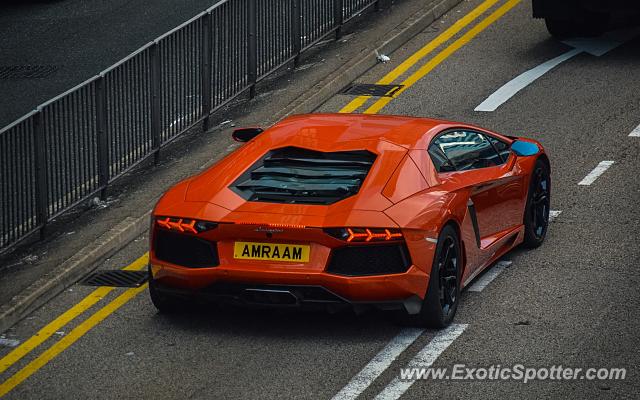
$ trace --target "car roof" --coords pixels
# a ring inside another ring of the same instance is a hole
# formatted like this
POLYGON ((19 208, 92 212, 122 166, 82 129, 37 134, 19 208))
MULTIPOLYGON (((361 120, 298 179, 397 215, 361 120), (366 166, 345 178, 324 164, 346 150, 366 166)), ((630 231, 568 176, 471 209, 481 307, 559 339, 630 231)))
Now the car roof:
POLYGON ((321 141, 340 142, 347 142, 363 140, 384 140, 409 149, 423 149, 427 147, 433 136, 445 129, 456 127, 473 127, 466 125, 442 120, 414 117, 391 115, 350 114, 303 114, 289 117, 274 125, 265 132, 271 134, 274 138, 286 136, 300 135, 321 141))

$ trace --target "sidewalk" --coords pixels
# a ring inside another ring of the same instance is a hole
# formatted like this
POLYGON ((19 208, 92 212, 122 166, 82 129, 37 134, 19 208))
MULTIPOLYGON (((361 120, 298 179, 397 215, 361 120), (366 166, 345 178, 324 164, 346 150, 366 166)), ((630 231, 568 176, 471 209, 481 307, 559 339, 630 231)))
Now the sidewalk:
MULTIPOLYGON (((180 138, 162 152, 159 165, 145 164, 122 178, 109 188, 107 201, 94 203, 60 218, 49 226, 45 241, 28 243, 0 260, 0 333, 93 269, 97 263, 109 257, 148 229, 148 212, 163 193, 175 183, 208 167, 239 145, 231 139, 231 132, 235 126, 269 126, 288 114, 311 112, 377 63, 373 49, 387 54, 398 48, 462 0, 402 0, 378 12, 372 10, 363 18, 358 18, 344 29, 342 38, 336 42, 332 36, 303 55, 295 71, 291 65, 258 85, 256 97, 252 100, 240 99, 212 116, 212 129, 204 133, 198 128, 180 138)), ((345 95, 345 104, 351 98, 345 95)))

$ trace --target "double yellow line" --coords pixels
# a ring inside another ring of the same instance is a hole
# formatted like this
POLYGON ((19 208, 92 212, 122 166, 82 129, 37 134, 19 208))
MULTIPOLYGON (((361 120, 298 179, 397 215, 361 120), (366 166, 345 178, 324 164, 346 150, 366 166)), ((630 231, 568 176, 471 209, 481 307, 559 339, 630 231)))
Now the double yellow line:
MULTIPOLYGON (((5 381, 0 384, 0 397, 6 394, 33 374, 74 343, 90 330, 146 288, 147 284, 138 288, 128 289, 79 324, 65 336, 5 381)), ((379 99, 366 109, 364 113, 376 113, 405 90, 412 86, 441 63, 514 7, 521 0, 509 0, 441 51, 401 82, 404 87, 394 93, 394 97, 379 99)), ((43 328, 35 335, 13 350, 0 360, 0 375, 47 340, 58 331, 97 303, 115 289, 103 286, 95 290, 78 303, 43 328)), ((462 30, 485 13, 500 0, 486 0, 399 65, 377 82, 379 84, 392 84, 425 57, 447 42, 462 30)), ((371 96, 358 96, 339 111, 343 113, 354 112, 367 103, 371 96)), ((124 269, 129 270, 139 270, 144 268, 148 261, 148 253, 146 253, 124 269)))
MULTIPOLYGON (((45 365, 63 351, 69 347, 90 330, 146 288, 146 284, 136 288, 128 289, 113 300, 90 316, 47 350, 5 381, 0 384, 0 397, 2 397, 45 365)), ((64 313, 51 322, 0 360, 0 374, 8 369, 43 343, 63 327, 97 303, 116 288, 110 287, 100 287, 87 296, 64 313)), ((131 264, 124 268, 124 270, 140 270, 146 267, 148 260, 148 253, 146 253, 131 264)))
MULTIPOLYGON (((404 87, 394 92, 393 97, 384 97, 377 100, 362 113, 373 114, 377 113, 390 102, 425 76, 441 63, 474 38, 481 32, 500 18, 522 0, 509 0, 432 58, 400 83, 404 87)), ((392 84, 416 64, 439 47, 444 44, 496 4, 500 0, 486 0, 435 38, 375 83, 385 85, 392 84)), ((367 103, 373 96, 359 96, 343 107, 339 113, 352 113, 367 103)))

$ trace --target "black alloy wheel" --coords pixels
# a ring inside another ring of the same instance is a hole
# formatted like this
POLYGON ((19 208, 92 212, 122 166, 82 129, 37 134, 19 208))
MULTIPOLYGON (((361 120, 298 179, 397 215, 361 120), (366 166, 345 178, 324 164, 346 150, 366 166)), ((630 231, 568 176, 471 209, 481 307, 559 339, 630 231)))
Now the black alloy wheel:
POLYGON ((447 236, 444 241, 437 263, 439 280, 439 298, 443 316, 447 317, 455 307, 457 305, 459 289, 458 274, 458 264, 459 256, 457 247, 453 236, 447 236))
POLYGON ((535 237, 539 240, 544 238, 548 226, 550 198, 549 193, 549 179, 543 168, 537 168, 532 177, 534 183, 533 183, 532 187, 534 191, 532 196, 531 209, 531 223, 535 237))
POLYGON ((546 236, 549 223, 550 204, 551 194, 551 179, 548 165, 543 160, 537 159, 530 181, 529 190, 524 216, 525 235, 523 245, 529 248, 536 248, 542 244, 546 236))
POLYGON ((452 322, 459 304, 462 263, 461 247, 456 228, 451 223, 444 226, 440 233, 437 244, 430 274, 427 291, 423 300, 421 310, 416 314, 409 314, 404 312, 399 315, 401 322, 408 325, 432 328, 445 328, 452 322))

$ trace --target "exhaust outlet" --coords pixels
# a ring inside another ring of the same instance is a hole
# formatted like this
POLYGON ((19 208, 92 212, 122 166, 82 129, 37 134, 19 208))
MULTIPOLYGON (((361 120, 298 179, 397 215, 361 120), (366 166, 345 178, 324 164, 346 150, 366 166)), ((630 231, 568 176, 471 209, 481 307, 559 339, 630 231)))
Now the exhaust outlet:
POLYGON ((267 305, 278 305, 293 306, 298 305, 299 299, 294 294, 287 290, 259 289, 245 289, 242 296, 243 300, 249 303, 267 305))

